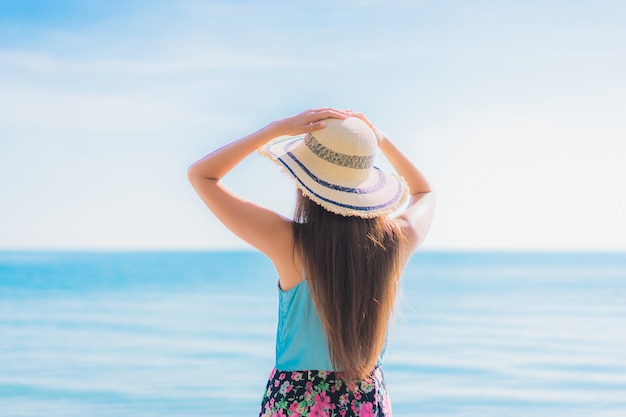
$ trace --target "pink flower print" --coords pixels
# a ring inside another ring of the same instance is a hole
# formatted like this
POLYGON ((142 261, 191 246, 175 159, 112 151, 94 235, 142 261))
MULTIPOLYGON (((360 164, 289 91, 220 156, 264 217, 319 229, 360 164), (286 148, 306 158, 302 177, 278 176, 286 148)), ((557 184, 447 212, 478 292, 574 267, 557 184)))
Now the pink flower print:
POLYGON ((317 404, 321 405, 325 410, 329 410, 335 407, 330 404, 330 397, 324 392, 322 392, 314 396, 314 402, 317 404))
POLYGON ((302 372, 293 372, 292 375, 292 380, 294 381, 298 381, 302 380, 303 376, 302 372))
POLYGON ((351 408, 354 414, 358 415, 359 411, 358 402, 356 400, 352 400, 351 404, 351 408))
POLYGON ((260 416, 261 417, 271 417, 273 412, 272 408, 269 404, 265 404, 262 410, 261 409, 262 413, 260 416))
POLYGON ((291 391, 292 389, 292 387, 289 381, 284 381, 279 390, 280 394, 284 395, 291 391))
POLYGON ((303 415, 302 413, 304 410, 303 406, 302 408, 302 403, 299 403, 293 402, 289 408, 289 412, 291 412, 292 413, 288 415, 291 417, 299 417, 303 415))
POLYGON ((283 372, 281 372, 279 376, 279 380, 283 380, 286 376, 287 375, 283 372))
POLYGON ((360 391, 355 391, 354 393, 354 397, 356 400, 360 400, 362 396, 360 391))
POLYGON ((325 380, 329 374, 329 372, 327 371, 318 371, 318 377, 325 380))
POLYGON ((366 403, 361 403, 360 406, 359 413, 359 417, 376 417, 376 416, 373 410, 373 405, 370 401, 366 403))
POLYGON ((312 391, 306 391, 303 397, 305 401, 309 403, 312 402, 313 398, 313 394, 314 395, 312 391))
POLYGON ((324 408, 320 403, 317 403, 313 405, 313 406, 309 411, 308 417, 328 417, 329 415, 324 408))
POLYGON ((271 417, 272 409, 266 406, 264 410, 263 411, 263 415, 262 413, 261 417, 271 417))
POLYGON ((313 383, 311 381, 307 381, 305 385, 305 388, 307 392, 312 392, 313 388, 313 383))
POLYGON ((348 399, 349 395, 346 393, 347 394, 342 394, 339 398, 339 405, 342 406, 342 407, 347 405, 348 403, 348 399))

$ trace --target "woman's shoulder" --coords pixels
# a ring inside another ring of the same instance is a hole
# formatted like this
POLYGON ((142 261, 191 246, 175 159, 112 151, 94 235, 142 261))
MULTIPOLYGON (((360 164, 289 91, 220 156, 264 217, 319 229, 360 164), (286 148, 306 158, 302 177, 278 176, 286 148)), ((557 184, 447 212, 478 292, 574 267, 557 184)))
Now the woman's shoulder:
POLYGON ((404 238, 404 246, 408 248, 411 252, 418 247, 425 238, 431 226, 434 210, 435 203, 434 192, 419 193, 412 196, 409 205, 406 210, 399 214, 394 220, 401 231, 404 238))
POLYGON ((293 229, 293 222, 287 220, 285 227, 270 236, 271 242, 271 253, 265 253, 271 260, 276 270, 279 277, 279 286, 282 291, 287 291, 299 284, 304 278, 302 257, 300 250, 296 249, 294 242, 293 229))

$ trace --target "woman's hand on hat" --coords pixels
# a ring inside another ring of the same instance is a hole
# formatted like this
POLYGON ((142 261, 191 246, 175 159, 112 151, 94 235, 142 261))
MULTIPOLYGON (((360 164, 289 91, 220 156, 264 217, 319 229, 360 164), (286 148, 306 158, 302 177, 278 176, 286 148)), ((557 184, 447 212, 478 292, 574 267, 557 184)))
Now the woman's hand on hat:
POLYGON ((296 115, 272 122, 272 127, 276 132, 276 136, 284 136, 282 135, 294 136, 315 131, 325 127, 324 119, 330 118, 345 119, 352 115, 351 111, 340 110, 332 108, 319 108, 305 111, 296 115))
POLYGON ((366 123, 374 132, 376 136, 377 140, 377 145, 380 145, 383 140, 384 140, 385 134, 374 126, 374 124, 362 113, 356 111, 348 110, 346 111, 349 112, 352 117, 355 117, 360 119, 366 123))

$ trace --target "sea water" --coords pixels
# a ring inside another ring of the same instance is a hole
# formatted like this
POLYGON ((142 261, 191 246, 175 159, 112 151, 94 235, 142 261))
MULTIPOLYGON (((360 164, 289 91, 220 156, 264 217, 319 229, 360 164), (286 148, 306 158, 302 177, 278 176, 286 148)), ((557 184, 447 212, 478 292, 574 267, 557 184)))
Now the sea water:
MULTIPOLYGON (((277 295, 277 279, 271 263, 261 254, 250 252, 0 252, 0 416, 99 416, 255 416, 273 362, 277 295)), ((568 253, 418 252, 411 260, 402 278, 402 290, 391 328, 383 367, 396 416, 537 416, 626 417, 626 253, 568 253)))

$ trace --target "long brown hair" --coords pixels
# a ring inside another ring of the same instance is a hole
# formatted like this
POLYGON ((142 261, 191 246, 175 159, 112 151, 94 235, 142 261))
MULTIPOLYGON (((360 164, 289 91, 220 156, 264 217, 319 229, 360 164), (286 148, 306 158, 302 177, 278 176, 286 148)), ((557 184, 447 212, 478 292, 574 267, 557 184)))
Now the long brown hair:
POLYGON ((385 344, 388 323, 393 309, 398 279, 400 273, 399 258, 400 231, 394 221, 386 216, 373 218, 347 217, 329 212, 305 196, 298 189, 298 194, 293 225, 294 250, 302 252, 304 267, 311 291, 312 297, 328 338, 330 357, 334 369, 346 377, 363 379, 372 371, 385 344))

